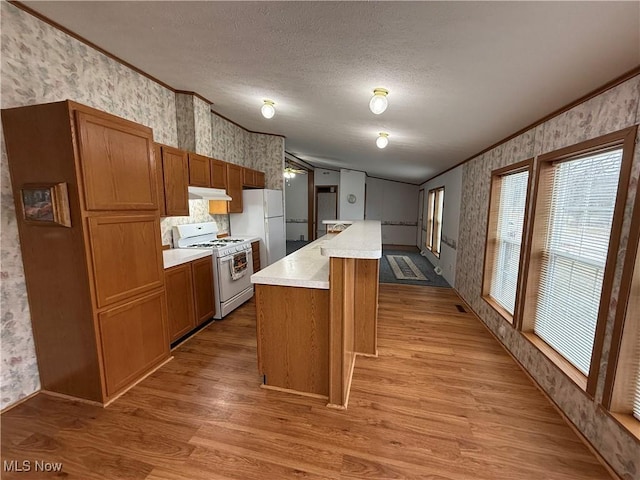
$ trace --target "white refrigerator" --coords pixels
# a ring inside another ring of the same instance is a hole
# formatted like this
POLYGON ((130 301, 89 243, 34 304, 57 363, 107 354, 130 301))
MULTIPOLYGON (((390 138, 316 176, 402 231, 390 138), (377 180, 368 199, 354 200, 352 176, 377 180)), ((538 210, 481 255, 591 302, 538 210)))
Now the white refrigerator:
POLYGON ((250 235, 260 237, 260 258, 262 268, 271 264, 286 256, 286 236, 285 229, 283 191, 278 190, 263 189, 258 190, 243 190, 243 213, 230 214, 230 232, 232 236, 243 236, 250 235))

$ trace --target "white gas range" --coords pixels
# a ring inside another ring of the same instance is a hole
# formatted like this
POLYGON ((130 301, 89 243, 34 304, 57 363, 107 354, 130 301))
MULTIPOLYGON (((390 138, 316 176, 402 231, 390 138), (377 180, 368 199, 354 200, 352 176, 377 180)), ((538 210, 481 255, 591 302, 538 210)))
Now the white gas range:
POLYGON ((231 237, 217 238, 218 230, 215 222, 199 223, 174 226, 172 230, 173 234, 174 248, 212 248, 215 302, 216 306, 215 319, 220 319, 248 300, 253 297, 253 287, 250 280, 253 270, 251 243, 245 238, 237 238, 231 237))

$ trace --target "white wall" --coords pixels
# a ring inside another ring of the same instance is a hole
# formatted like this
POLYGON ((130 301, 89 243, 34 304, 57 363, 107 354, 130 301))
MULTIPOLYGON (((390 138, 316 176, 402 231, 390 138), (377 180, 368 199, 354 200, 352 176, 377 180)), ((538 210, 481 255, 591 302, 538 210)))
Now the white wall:
POLYGON ((318 169, 314 170, 314 182, 316 186, 329 185, 340 185, 340 172, 333 170, 318 169))
POLYGON ((364 220, 365 210, 365 186, 366 176, 365 172, 352 170, 340 169, 340 179, 339 202, 338 209, 339 219, 344 220, 364 220), (355 202, 351 204, 348 200, 350 195, 355 196, 355 202))
POLYGON ((307 175, 298 174, 293 178, 285 180, 285 208, 286 240, 300 240, 301 234, 305 240, 309 240, 308 235, 308 179, 307 175))
MULTIPOLYGON (((426 250, 426 258, 435 266, 440 266, 443 271, 442 275, 450 285, 455 286, 456 263, 461 200, 462 178, 462 165, 421 185, 425 190, 424 201, 425 223, 427 214, 428 190, 444 186, 444 199, 441 248, 440 259, 431 252, 426 250)), ((425 251, 424 242, 424 235, 422 235, 418 247, 425 251)))
POLYGON ((375 178, 366 177, 366 204, 365 219, 370 220, 380 220, 382 224, 382 244, 405 245, 414 245, 417 233, 418 199, 418 186, 405 183, 397 182, 375 178))

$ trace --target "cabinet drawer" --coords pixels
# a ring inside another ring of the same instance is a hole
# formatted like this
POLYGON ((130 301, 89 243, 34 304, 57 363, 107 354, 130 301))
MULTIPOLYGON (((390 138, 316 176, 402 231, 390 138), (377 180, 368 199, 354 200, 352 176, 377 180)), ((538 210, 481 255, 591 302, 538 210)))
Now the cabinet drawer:
POLYGON ((168 357, 169 353, 169 342, 167 337, 165 293, 162 289, 125 304, 103 312, 98 315, 107 396, 111 397, 136 380, 153 367, 168 357))
POLYGON ((140 125, 110 116, 103 116, 77 111, 76 116, 79 134, 79 147, 85 200, 87 210, 154 210, 158 208, 156 159, 154 154, 151 130, 140 125))
POLYGON ((154 215, 122 215, 93 217, 88 218, 96 300, 99 308, 163 286, 164 276, 160 238, 159 218, 154 215))

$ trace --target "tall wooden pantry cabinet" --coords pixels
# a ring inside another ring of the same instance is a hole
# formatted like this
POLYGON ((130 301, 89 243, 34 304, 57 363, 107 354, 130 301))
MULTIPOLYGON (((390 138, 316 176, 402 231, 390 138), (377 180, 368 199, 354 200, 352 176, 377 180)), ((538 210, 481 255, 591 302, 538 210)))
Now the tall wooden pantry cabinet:
POLYGON ((105 404, 169 357, 169 346, 158 203, 156 160, 151 129, 70 101, 2 110, 2 120, 15 203, 31 318, 42 389, 105 404))

